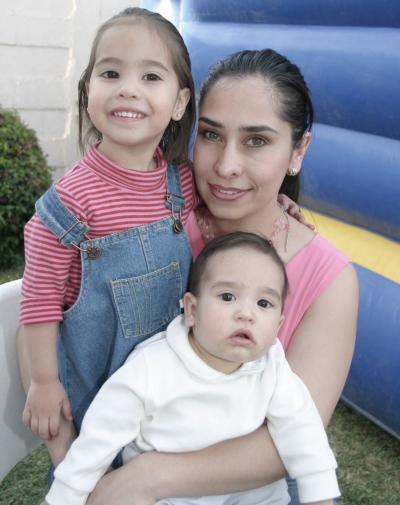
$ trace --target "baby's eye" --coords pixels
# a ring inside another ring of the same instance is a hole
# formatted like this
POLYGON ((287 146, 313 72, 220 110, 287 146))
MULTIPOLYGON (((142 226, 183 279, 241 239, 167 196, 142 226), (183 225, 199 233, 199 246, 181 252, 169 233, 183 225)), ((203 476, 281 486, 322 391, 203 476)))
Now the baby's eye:
POLYGON ((259 299, 257 303, 260 307, 265 308, 272 307, 272 305, 268 300, 264 299, 259 299))
POLYGON ((154 73, 148 73, 143 76, 143 80, 150 81, 157 81, 161 80, 161 77, 154 73))
POLYGON ((226 302, 231 302, 236 300, 235 296, 231 293, 227 292, 228 293, 222 293, 220 296, 221 299, 226 302))
POLYGON ((246 140, 246 145, 250 146, 251 147, 261 147, 267 144, 267 142, 264 138, 256 136, 252 137, 251 137, 246 140))
POLYGON ((115 79, 119 77, 119 73, 115 71, 111 70, 107 70, 101 73, 101 77, 103 77, 107 79, 115 79))

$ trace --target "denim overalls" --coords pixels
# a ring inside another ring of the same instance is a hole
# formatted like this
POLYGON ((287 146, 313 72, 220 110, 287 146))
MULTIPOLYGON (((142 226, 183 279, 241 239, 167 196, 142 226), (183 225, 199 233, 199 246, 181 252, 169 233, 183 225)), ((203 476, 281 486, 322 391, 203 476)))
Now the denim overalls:
POLYGON ((36 212, 47 228, 56 235, 63 246, 70 248, 79 246, 81 258, 82 272, 80 292, 75 304, 65 311, 58 340, 58 362, 60 378, 68 394, 76 427, 79 432, 83 416, 96 393, 109 376, 120 367, 135 346, 155 333, 164 330, 169 322, 181 312, 179 302, 186 289, 192 253, 187 237, 180 220, 180 214, 184 205, 178 168, 171 164, 167 168, 166 208, 171 209, 171 215, 156 222, 136 227, 98 239, 88 240, 89 227, 78 219, 63 205, 53 185, 36 204, 36 212))

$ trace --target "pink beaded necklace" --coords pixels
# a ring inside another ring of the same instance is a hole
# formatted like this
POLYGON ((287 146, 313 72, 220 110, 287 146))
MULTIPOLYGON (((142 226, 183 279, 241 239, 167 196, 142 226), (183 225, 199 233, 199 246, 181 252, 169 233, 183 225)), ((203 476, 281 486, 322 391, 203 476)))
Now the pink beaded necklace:
MULTIPOLYGON (((284 252, 287 252, 288 239, 290 230, 290 224, 287 212, 280 206, 282 212, 280 216, 274 221, 271 235, 269 239, 272 244, 276 247, 282 232, 285 232, 284 241, 284 252)), ((196 211, 197 220, 204 240, 207 243, 216 237, 215 227, 213 225, 213 220, 208 210, 204 207, 196 211)))

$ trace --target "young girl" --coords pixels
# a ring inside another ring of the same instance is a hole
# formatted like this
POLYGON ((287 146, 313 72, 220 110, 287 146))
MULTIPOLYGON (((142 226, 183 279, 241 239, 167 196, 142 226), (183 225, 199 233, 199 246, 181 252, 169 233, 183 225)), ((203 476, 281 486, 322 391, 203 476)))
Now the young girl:
POLYGON ((100 27, 94 40, 89 62, 79 84, 79 127, 81 147, 92 144, 83 158, 37 202, 36 213, 25 228, 26 260, 21 307, 22 336, 19 340, 22 373, 27 395, 23 418, 25 424, 47 442, 52 461, 56 465, 64 457, 87 408, 100 386, 119 367, 136 344, 163 329, 180 312, 179 301, 185 292, 192 251, 186 234, 194 201, 192 173, 187 161, 189 140, 195 116, 194 92, 189 55, 181 36, 173 25, 158 14, 139 8, 129 8, 107 21, 100 27))

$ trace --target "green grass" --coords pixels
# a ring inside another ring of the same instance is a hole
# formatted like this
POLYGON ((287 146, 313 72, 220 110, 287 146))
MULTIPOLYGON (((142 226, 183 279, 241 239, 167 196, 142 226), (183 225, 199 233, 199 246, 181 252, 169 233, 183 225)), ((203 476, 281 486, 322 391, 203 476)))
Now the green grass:
POLYGON ((29 455, 21 462, 17 464, 14 468, 3 480, 0 484, 0 505, 36 505, 43 500, 47 486, 47 473, 49 466, 49 459, 45 447, 41 446, 29 455))
MULTIPOLYGON (((338 474, 342 494, 341 505, 400 505, 400 442, 364 418, 352 411, 340 403, 336 410, 329 429, 329 437, 339 464, 338 474)), ((44 496, 46 491, 46 478, 49 461, 44 448, 40 447, 16 466, 0 485, 0 505, 37 505, 44 496)))
POLYGON ((15 266, 11 268, 4 270, 0 270, 0 284, 2 284, 22 277, 23 272, 24 268, 24 264, 23 257, 19 255, 16 259, 15 266))
POLYGON ((400 441, 385 432, 377 426, 340 403, 336 409, 335 414, 328 431, 331 443, 339 464, 338 473, 339 481, 342 493, 341 505, 400 505, 400 441))

